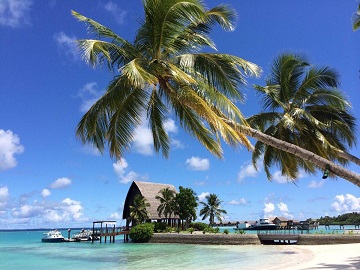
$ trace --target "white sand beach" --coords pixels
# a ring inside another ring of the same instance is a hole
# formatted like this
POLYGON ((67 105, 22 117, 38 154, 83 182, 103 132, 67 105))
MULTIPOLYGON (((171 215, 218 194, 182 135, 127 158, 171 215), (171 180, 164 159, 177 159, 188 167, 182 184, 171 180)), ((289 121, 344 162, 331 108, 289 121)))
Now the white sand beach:
POLYGON ((360 244, 337 244, 333 245, 296 245, 286 248, 289 253, 288 261, 282 262, 278 265, 273 267, 267 268, 267 270, 277 269, 306 270, 320 269, 333 270, 337 269, 350 270, 355 270, 360 269, 360 244))

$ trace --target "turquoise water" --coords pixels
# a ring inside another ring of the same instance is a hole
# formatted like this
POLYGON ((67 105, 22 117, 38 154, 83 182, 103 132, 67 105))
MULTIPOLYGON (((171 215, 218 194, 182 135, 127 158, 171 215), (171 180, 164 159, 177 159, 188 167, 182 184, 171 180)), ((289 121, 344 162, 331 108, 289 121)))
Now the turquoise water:
MULTIPOLYGON (((60 243, 41 243, 42 231, 20 231, 8 232, 0 232, 0 268, 9 270, 28 269, 55 269, 79 269, 155 269, 222 269, 263 269, 264 265, 274 265, 294 259, 298 256, 297 251, 292 251, 291 246, 239 246, 225 245, 147 244, 124 243, 121 236, 116 239, 115 243, 84 242, 60 243)), ((66 229, 62 234, 67 237, 66 229)))

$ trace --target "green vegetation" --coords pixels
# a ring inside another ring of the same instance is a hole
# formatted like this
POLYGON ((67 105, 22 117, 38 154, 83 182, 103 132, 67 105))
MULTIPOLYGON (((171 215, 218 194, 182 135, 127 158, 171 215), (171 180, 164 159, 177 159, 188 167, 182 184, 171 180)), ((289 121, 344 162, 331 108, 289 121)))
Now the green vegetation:
POLYGON ((171 226, 171 217, 174 213, 176 211, 175 192, 172 190, 168 188, 163 188, 155 198, 160 201, 160 203, 157 209, 159 216, 160 216, 164 215, 167 220, 168 218, 168 225, 171 226))
POLYGON ((142 223, 144 224, 139 224, 134 227, 131 228, 129 235, 133 242, 140 243, 144 243, 149 241, 153 235, 154 233, 154 224, 152 223, 142 223))
POLYGON ((197 200, 198 199, 195 192, 191 189, 180 186, 179 189, 179 193, 176 194, 175 199, 177 205, 177 209, 175 213, 179 216, 182 222, 182 228, 188 228, 191 222, 197 219, 196 210, 198 205, 197 200), (184 220, 185 222, 185 227, 184 224, 184 220))
MULTIPOLYGON (((240 88, 245 82, 245 76, 259 76, 261 70, 257 65, 233 55, 217 53, 215 45, 208 35, 214 26, 220 25, 224 30, 235 30, 236 12, 227 5, 220 5, 208 10, 201 0, 145 0, 143 3, 145 16, 142 20, 133 42, 127 41, 108 28, 72 10, 73 16, 87 25, 90 33, 95 35, 95 39, 85 39, 77 41, 83 59, 94 66, 105 66, 114 72, 118 72, 108 86, 103 96, 87 111, 78 124, 76 131, 77 137, 84 143, 89 143, 101 152, 108 148, 110 156, 120 159, 131 147, 135 131, 142 123, 142 115, 146 115, 153 136, 154 148, 157 153, 162 152, 163 156, 168 157, 170 149, 170 139, 163 124, 170 114, 175 116, 183 129, 194 137, 215 156, 222 157, 223 153, 221 145, 222 141, 234 147, 244 145, 249 149, 253 149, 248 136, 265 144, 293 155, 302 160, 295 165, 324 170, 325 166, 329 166, 330 173, 341 177, 360 187, 360 175, 353 172, 332 162, 340 154, 333 151, 328 155, 331 160, 293 144, 263 133, 258 129, 250 127, 239 109, 235 104, 243 99, 240 88)), ((291 170, 295 167, 290 163, 284 163, 282 171, 292 178, 291 170)), ((331 130, 330 118, 320 124, 331 130)), ((195 215, 186 215, 187 224, 195 215)), ((360 159, 350 159, 360 164, 360 159)), ((275 163, 280 162, 273 156, 275 163)), ((357 26, 355 18, 354 26, 357 26)))
POLYGON ((355 225, 360 224, 360 213, 356 212, 352 212, 354 213, 348 213, 332 217, 327 216, 323 217, 320 217, 318 220, 319 224, 324 225, 328 224, 341 225, 355 225))
POLYGON ((148 203, 144 197, 139 194, 137 194, 134 198, 133 205, 130 205, 130 217, 132 221, 132 225, 135 226, 139 223, 143 223, 144 222, 148 219, 149 215, 149 214, 146 209, 148 207, 150 207, 150 203, 148 203))
POLYGON ((222 219, 222 214, 226 214, 227 212, 223 209, 221 207, 221 201, 216 194, 210 194, 205 197, 207 202, 199 202, 204 206, 200 211, 200 216, 203 216, 201 220, 204 220, 209 217, 209 226, 213 226, 215 222, 214 223, 215 216, 221 223, 222 219))

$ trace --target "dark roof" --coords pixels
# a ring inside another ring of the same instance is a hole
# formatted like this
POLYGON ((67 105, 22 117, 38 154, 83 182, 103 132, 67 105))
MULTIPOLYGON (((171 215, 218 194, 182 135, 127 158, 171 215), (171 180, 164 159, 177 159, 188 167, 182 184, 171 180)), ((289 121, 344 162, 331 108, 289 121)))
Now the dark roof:
POLYGON ((124 208, 123 213, 123 219, 127 219, 130 213, 129 206, 132 205, 133 199, 135 195, 140 194, 146 199, 150 206, 147 210, 150 215, 150 219, 154 219, 165 218, 163 217, 159 217, 157 210, 160 203, 160 201, 155 198, 163 188, 168 188, 172 190, 177 193, 175 186, 168 184, 154 183, 150 182, 134 181, 131 185, 125 200, 124 208))

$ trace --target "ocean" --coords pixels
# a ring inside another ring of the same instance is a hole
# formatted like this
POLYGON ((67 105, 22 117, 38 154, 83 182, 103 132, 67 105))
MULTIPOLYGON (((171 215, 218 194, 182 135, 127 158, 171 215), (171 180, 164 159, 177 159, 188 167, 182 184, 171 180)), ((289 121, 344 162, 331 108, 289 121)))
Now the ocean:
MULTIPOLYGON (((81 242, 43 243, 41 239, 47 230, 30 230, 26 231, 0 231, 0 269, 13 270, 68 269, 85 270, 100 269, 172 269, 222 269, 240 269, 244 270, 251 269, 264 269, 269 266, 296 261, 301 252, 291 246, 261 246, 207 245, 173 244, 154 244, 124 243, 122 235, 117 237, 115 243, 81 242)), ((65 238, 68 234, 67 230, 61 230, 65 238)))

